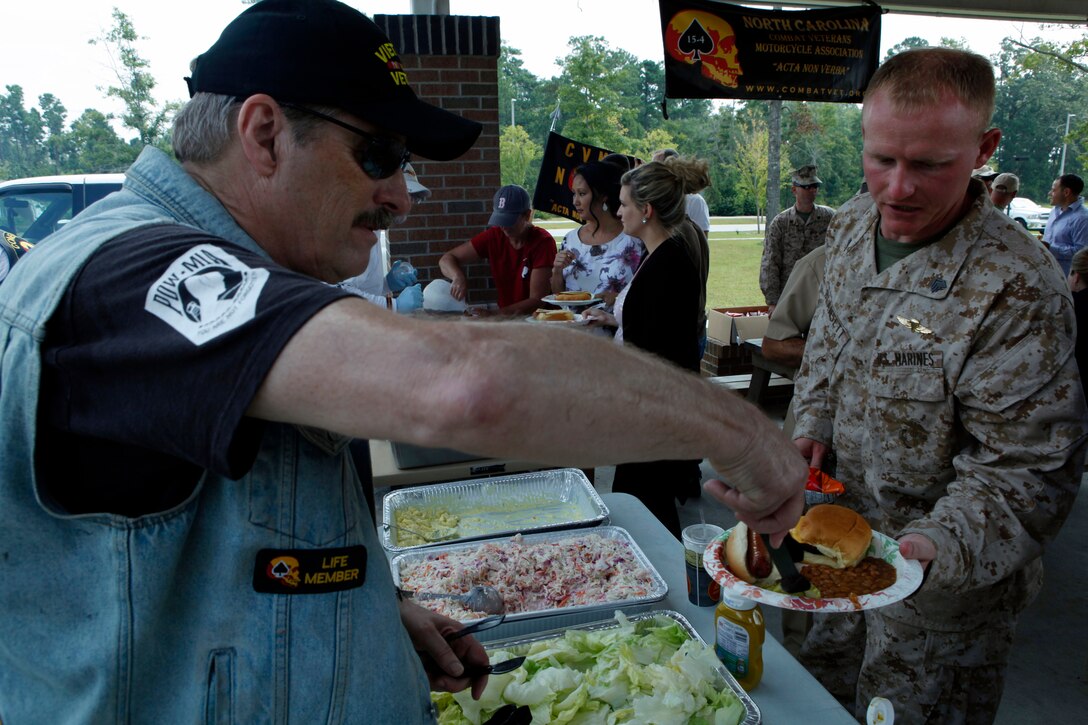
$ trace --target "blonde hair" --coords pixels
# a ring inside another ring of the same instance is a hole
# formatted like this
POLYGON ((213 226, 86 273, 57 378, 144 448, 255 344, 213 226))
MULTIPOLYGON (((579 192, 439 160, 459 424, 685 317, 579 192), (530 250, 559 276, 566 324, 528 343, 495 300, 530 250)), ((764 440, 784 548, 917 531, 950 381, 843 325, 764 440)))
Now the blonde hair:
POLYGON ((989 128, 995 105, 995 82, 992 64, 985 57, 969 51, 939 47, 929 47, 904 51, 890 58, 880 66, 870 81, 864 93, 866 99, 879 91, 886 94, 891 101, 894 109, 902 113, 908 113, 941 105, 945 102, 945 94, 951 94, 976 114, 980 134, 989 128))
POLYGON ((623 174, 621 184, 628 187, 632 202, 640 208, 650 203, 668 231, 675 230, 686 218, 686 194, 699 192, 710 185, 709 167, 706 161, 692 157, 670 157, 660 162, 650 162, 623 174))
POLYGON ((1070 272, 1076 272, 1088 279, 1088 247, 1083 247, 1075 253, 1072 259, 1070 267, 1070 272))

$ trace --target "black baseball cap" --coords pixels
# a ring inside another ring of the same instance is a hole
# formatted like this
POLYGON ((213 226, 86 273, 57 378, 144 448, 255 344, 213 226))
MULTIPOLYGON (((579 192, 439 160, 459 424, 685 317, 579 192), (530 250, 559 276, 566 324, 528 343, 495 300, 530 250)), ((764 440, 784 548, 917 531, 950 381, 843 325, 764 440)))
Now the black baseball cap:
POLYGON ((340 109, 387 130, 406 136, 408 150, 427 159, 450 160, 461 156, 473 145, 483 129, 480 124, 420 100, 408 84, 408 77, 390 40, 371 19, 354 9, 334 0, 262 0, 241 13, 224 30, 214 45, 196 59, 191 77, 186 78, 191 98, 197 91, 245 98, 263 92, 279 101, 328 106, 340 109))

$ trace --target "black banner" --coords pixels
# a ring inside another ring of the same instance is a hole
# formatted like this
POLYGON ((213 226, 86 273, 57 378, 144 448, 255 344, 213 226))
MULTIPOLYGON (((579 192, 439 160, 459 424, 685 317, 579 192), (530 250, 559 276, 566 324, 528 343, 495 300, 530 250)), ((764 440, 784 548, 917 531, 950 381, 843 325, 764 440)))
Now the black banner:
POLYGON ((881 8, 871 5, 839 9, 799 10, 760 10, 707 0, 660 0, 667 98, 719 98, 816 101, 861 103, 862 94, 879 62, 881 8))
POLYGON ((546 145, 533 199, 533 209, 566 217, 580 223, 584 221, 574 210, 572 204, 573 197, 571 176, 576 168, 592 161, 599 161, 612 152, 607 150, 563 137, 555 132, 550 132, 546 145))

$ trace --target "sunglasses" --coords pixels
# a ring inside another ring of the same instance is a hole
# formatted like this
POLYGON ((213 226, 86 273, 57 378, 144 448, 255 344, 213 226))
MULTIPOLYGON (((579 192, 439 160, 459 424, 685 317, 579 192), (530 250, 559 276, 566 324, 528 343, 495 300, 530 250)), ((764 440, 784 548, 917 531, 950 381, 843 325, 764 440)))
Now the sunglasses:
POLYGON ((820 184, 810 184, 806 185, 800 184, 794 184, 794 186, 798 188, 807 190, 816 189, 820 189, 820 184))
POLYGON ((284 102, 280 102, 279 106, 293 109, 336 125, 350 131, 363 138, 366 142, 364 146, 354 152, 355 160, 366 175, 375 180, 388 178, 404 168, 410 159, 411 153, 401 141, 389 137, 372 134, 336 118, 304 106, 284 102))

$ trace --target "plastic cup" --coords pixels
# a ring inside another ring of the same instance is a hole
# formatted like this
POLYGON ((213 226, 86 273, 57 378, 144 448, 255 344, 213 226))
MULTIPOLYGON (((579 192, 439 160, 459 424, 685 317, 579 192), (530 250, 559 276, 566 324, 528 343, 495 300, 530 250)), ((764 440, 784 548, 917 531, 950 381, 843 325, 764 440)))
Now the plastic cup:
POLYGON ((710 542, 724 533, 724 529, 716 525, 702 523, 688 526, 682 530, 682 539, 685 551, 685 566, 689 601, 699 606, 713 606, 720 600, 720 586, 703 567, 703 553, 710 542))

